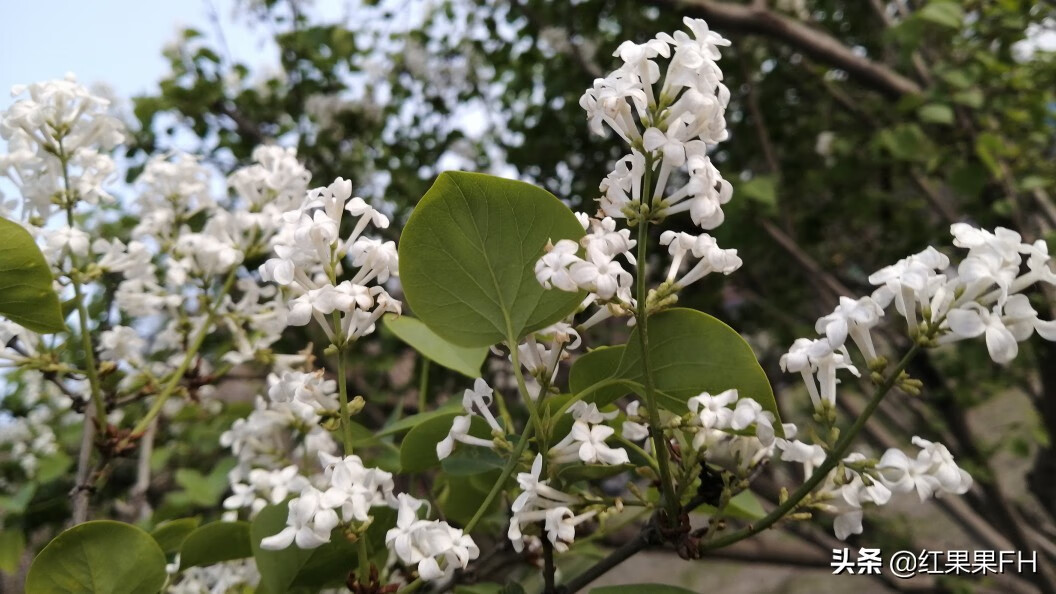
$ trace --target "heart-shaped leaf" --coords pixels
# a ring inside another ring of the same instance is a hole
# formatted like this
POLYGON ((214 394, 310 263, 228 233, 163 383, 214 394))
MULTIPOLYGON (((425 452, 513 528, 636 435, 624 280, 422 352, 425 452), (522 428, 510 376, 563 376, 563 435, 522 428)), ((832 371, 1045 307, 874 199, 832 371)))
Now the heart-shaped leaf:
POLYGON ((25 592, 32 594, 69 594, 76 593, 135 594, 159 591, 166 581, 165 554, 154 539, 146 532, 134 526, 119 522, 104 520, 83 523, 67 530, 50 542, 32 562, 25 584, 25 592))
MULTIPOLYGON (((754 399, 777 419, 775 430, 780 433, 780 417, 771 387, 751 348, 737 332, 716 318, 695 310, 680 308, 673 308, 651 316, 648 323, 650 359, 658 403, 663 407, 678 414, 686 412, 688 399, 702 392, 718 393, 728 389, 737 389, 740 396, 754 399)), ((643 385, 640 342, 635 328, 626 346, 597 349, 578 359, 570 373, 570 389, 578 393, 605 379, 620 378, 643 385)), ((586 395, 585 400, 594 401, 603 407, 630 390, 617 384, 586 395)))
POLYGON ((402 234, 399 246, 401 282, 411 309, 433 332, 454 343, 470 347, 490 346, 505 340, 514 340, 561 320, 577 308, 585 294, 543 289, 533 274, 536 261, 543 255, 548 242, 581 238, 585 232, 573 212, 553 195, 540 188, 525 183, 481 174, 461 172, 443 172, 414 210, 402 234))

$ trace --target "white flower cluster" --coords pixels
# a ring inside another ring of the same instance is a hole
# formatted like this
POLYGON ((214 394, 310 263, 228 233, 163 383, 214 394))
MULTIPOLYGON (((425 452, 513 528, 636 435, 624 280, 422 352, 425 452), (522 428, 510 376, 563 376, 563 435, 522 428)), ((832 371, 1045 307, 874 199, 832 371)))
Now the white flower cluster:
MULTIPOLYGON (((837 537, 842 540, 853 534, 862 534, 863 504, 886 505, 894 493, 907 493, 916 491, 921 502, 946 493, 960 495, 971 489, 972 479, 968 473, 958 467, 948 449, 941 444, 914 437, 911 442, 921 449, 914 459, 901 450, 892 448, 886 451, 879 461, 868 459, 864 454, 852 453, 845 457, 840 465, 829 473, 821 489, 816 493, 821 509, 835 514, 834 531, 837 537)), ((781 460, 803 464, 806 477, 826 459, 826 452, 821 446, 794 440, 777 439, 777 447, 782 450, 781 460)))
POLYGON ((450 578, 457 568, 465 569, 470 561, 479 556, 479 549, 470 536, 442 521, 418 519, 418 510, 424 507, 428 511, 428 504, 405 493, 395 494, 392 474, 379 469, 366 467, 358 456, 351 455, 341 458, 323 453, 319 456, 325 471, 320 478, 323 490, 303 480, 298 496, 289 501, 287 525, 281 532, 261 540, 261 548, 272 550, 284 549, 293 544, 302 549, 316 548, 330 542, 332 531, 342 525, 364 530, 372 521, 371 510, 377 506, 398 509, 396 526, 388 531, 385 538, 387 546, 404 564, 415 565, 422 580, 432 581, 450 578))
POLYGON ((615 429, 603 423, 618 417, 619 411, 601 413, 596 404, 577 401, 568 410, 575 420, 569 433, 549 450, 548 455, 554 464, 577 462, 589 464, 605 464, 616 465, 629 463, 628 453, 622 448, 612 448, 604 442, 615 434, 615 429))
POLYGON ((852 363, 847 344, 848 336, 869 365, 878 358, 871 334, 891 304, 905 318, 911 339, 929 338, 940 345, 983 335, 992 360, 1002 364, 1010 362, 1018 354, 1018 343, 1028 339, 1035 331, 1047 340, 1056 340, 1056 321, 1041 320, 1022 291, 1038 282, 1056 284, 1045 242, 1023 243, 1018 233, 1000 227, 993 233, 958 222, 950 227, 955 246, 968 249, 968 253, 955 270, 950 269, 950 259, 932 247, 873 273, 868 280, 878 287, 872 295, 856 299, 842 297, 834 312, 819 319, 815 328, 823 337, 797 339, 780 361, 784 371, 802 373, 815 409, 834 406, 838 384, 837 371, 844 369, 856 376, 860 373, 852 363))
POLYGON ((231 510, 250 508, 254 514, 268 503, 282 502, 289 493, 299 488, 291 482, 296 480, 297 464, 321 455, 333 455, 339 447, 329 432, 321 424, 325 415, 337 410, 335 381, 323 379, 321 371, 307 373, 291 370, 285 370, 269 375, 267 398, 257 398, 255 408, 247 417, 235 420, 231 427, 221 435, 220 444, 230 449, 239 462, 227 475, 234 494, 224 502, 224 508, 231 510))
POLYGON ((298 208, 282 214, 283 226, 271 243, 275 255, 259 269, 264 281, 272 281, 299 294, 288 303, 288 324, 297 326, 304 325, 314 318, 336 345, 373 333, 375 323, 385 312, 400 313, 402 304, 390 296, 380 284, 368 286, 370 282, 385 283, 392 276, 398 276, 398 257, 395 244, 361 236, 369 224, 386 229, 389 220, 361 198, 352 196, 352 183, 339 177, 331 186, 317 188, 309 192, 306 201, 298 208), (338 283, 336 279, 347 255, 358 270, 352 279, 338 283), (341 239, 342 214, 346 211, 358 219, 348 238, 341 239), (333 326, 327 316, 333 314, 339 315, 340 323, 333 326))
MULTIPOLYGON (((816 411, 831 411, 836 404, 839 369, 859 375, 848 348, 848 337, 873 372, 884 367, 873 341, 871 330, 878 325, 891 305, 906 320, 909 337, 923 345, 932 346, 983 336, 991 358, 1000 365, 1010 363, 1018 353, 1018 345, 1036 332, 1048 340, 1056 340, 1056 321, 1041 320, 1022 291, 1039 282, 1056 284, 1045 242, 1024 243, 1018 233, 1001 227, 992 232, 961 223, 950 226, 954 245, 968 252, 953 271, 949 257, 932 247, 873 273, 868 280, 878 287, 872 295, 855 299, 843 296, 834 312, 820 318, 815 326, 820 338, 798 338, 780 361, 784 371, 801 373, 816 411)), ((913 443, 922 449, 914 459, 897 449, 887 450, 877 463, 856 452, 848 456, 830 474, 820 494, 832 500, 827 509, 838 514, 834 530, 840 539, 862 532, 862 503, 884 505, 894 493, 916 491, 922 501, 944 493, 963 494, 971 487, 972 478, 957 466, 947 447, 914 436, 913 443)), ((820 445, 777 439, 783 460, 802 463, 808 476, 826 459, 826 452, 820 445)))
MULTIPOLYGON (((695 428, 693 447, 704 453, 705 460, 722 465, 746 470, 758 464, 772 455, 775 445, 774 414, 765 410, 755 399, 740 396, 738 390, 730 389, 715 395, 705 392, 691 398, 687 402, 690 412, 690 420, 684 427, 695 428)), ((787 437, 796 434, 796 426, 787 423, 782 426, 783 434, 787 437)))
MULTIPOLYGON (((614 169, 601 184, 597 219, 578 214, 588 234, 578 243, 561 239, 536 264, 536 278, 546 288, 590 293, 582 308, 594 303, 603 306, 579 328, 586 328, 612 315, 628 315, 637 305, 632 295, 633 277, 616 258, 622 257, 631 265, 637 265, 631 251, 636 245, 628 229, 616 230, 616 219, 628 219, 633 223, 688 211, 693 223, 707 231, 724 222, 722 207, 732 197, 732 186, 722 178, 708 156, 709 148, 727 139, 725 112, 730 95, 716 61, 721 57, 718 48, 730 43, 709 29, 703 20, 685 18, 692 36, 680 31, 673 35, 663 34, 641 45, 626 41, 614 53, 625 63, 606 77, 597 79, 580 99, 593 131, 601 135, 607 125, 630 146, 631 153, 617 162, 614 169), (670 59, 662 83, 658 58, 670 59), (669 189, 671 181, 686 180, 669 189)), ((677 291, 713 272, 729 274, 741 266, 736 250, 722 250, 711 235, 667 232, 660 239, 674 257, 667 278, 669 291, 677 291), (680 267, 692 257, 699 260, 680 278, 680 267)))
POLYGON ((253 559, 242 559, 224 562, 206 566, 198 566, 187 568, 179 572, 179 554, 174 563, 167 567, 171 575, 180 574, 165 590, 166 594, 224 594, 255 589, 259 583, 261 577, 253 559))
POLYGON ((102 187, 115 170, 114 161, 104 152, 112 149, 124 139, 123 124, 109 113, 110 101, 81 86, 71 74, 64 79, 16 86, 12 89, 12 97, 22 97, 0 116, 0 136, 7 141, 8 152, 0 156, 0 173, 16 185, 25 201, 23 216, 37 215, 46 221, 57 207, 53 199, 57 195, 65 197, 60 206, 65 207, 79 200, 93 204, 112 198, 102 187), (66 187, 63 162, 76 174, 69 177, 70 187, 66 187))
POLYGON ((583 502, 579 497, 558 491, 548 485, 549 480, 540 480, 543 463, 543 454, 538 454, 533 463, 530 473, 518 473, 517 481, 522 491, 511 506, 512 515, 507 535, 517 552, 523 551, 529 538, 522 533, 522 527, 542 522, 548 539, 557 551, 564 552, 574 540, 576 526, 593 517, 597 512, 593 510, 577 515, 569 507, 583 502))

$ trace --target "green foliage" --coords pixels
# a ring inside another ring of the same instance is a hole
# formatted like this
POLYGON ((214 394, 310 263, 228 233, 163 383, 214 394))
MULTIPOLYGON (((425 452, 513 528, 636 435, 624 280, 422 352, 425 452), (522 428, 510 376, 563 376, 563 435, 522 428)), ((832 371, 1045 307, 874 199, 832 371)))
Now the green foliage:
MULTIPOLYGON (((338 527, 331 535, 331 542, 315 549, 306 550, 298 548, 294 545, 279 551, 263 550, 259 544, 263 538, 276 534, 286 526, 288 506, 284 503, 265 507, 252 522, 250 529, 250 538, 252 553, 261 576, 259 592, 313 592, 325 587, 334 587, 344 583, 349 571, 357 567, 358 547, 338 527)), ((372 549, 379 550, 384 547, 384 533, 395 524, 395 512, 375 508, 372 512, 374 519, 365 536, 372 549)))
POLYGON ((63 332, 66 328, 58 298, 52 286, 53 278, 49 267, 31 235, 17 223, 0 218, 0 237, 4 238, 0 244, 0 314, 34 332, 45 333, 63 332))
MULTIPOLYGON (((401 470, 406 473, 422 472, 440 464, 436 451, 437 444, 446 437, 457 414, 449 413, 442 415, 436 416, 417 424, 407 433, 402 442, 400 448, 401 470)), ((471 421, 469 433, 476 437, 491 439, 490 429, 486 421, 480 417, 473 415, 471 421)), ((472 446, 458 445, 456 442, 455 451, 472 446)))
POLYGON ((21 529, 12 527, 8 527, 0 532, 0 572, 13 574, 18 571, 22 555, 26 546, 25 536, 21 529))
POLYGON ((131 525, 113 521, 103 520, 80 524, 62 533, 48 544, 34 560, 27 577, 25 586, 27 594, 63 594, 86 593, 109 594, 136 594, 159 591, 166 580, 165 556, 162 550, 149 534, 131 525))
POLYGON ((397 316, 388 313, 384 318, 385 326, 401 340, 429 359, 447 368, 458 372, 470 378, 481 378, 480 368, 489 353, 487 347, 465 347, 453 344, 442 338, 419 320, 407 314, 397 316))
POLYGON ((185 538, 180 549, 180 570, 196 566, 206 566, 225 561, 246 558, 254 556, 250 541, 250 523, 238 521, 236 522, 215 522, 199 527, 185 538))
POLYGON ((195 517, 193 518, 183 518, 166 521, 161 523, 151 531, 151 535, 166 554, 174 553, 180 550, 184 542, 191 533, 194 532, 200 523, 200 518, 195 517))
MULTIPOLYGON (((658 400, 664 407, 677 413, 687 411, 686 400, 703 392, 717 393, 729 389, 738 389, 740 396, 755 399, 778 420, 774 430, 780 432, 780 417, 771 387, 751 348, 736 331, 715 318, 695 310, 675 308, 651 316, 648 324, 650 357, 658 400)), ((641 349, 636 329, 629 338, 626 346, 594 351, 578 360, 573 366, 570 379, 570 389, 577 394, 606 379, 624 379, 642 385, 641 349), (614 370, 612 365, 618 354, 619 362, 614 370)), ((608 403, 621 394, 619 387, 590 393, 586 400, 595 400, 600 406, 608 403)))
POLYGON ((439 335, 456 344, 481 347, 516 339, 563 319, 581 303, 583 294, 544 290, 534 276, 534 263, 542 256, 548 242, 583 237, 583 229, 571 210, 549 193, 529 184, 485 175, 459 172, 443 172, 415 209, 402 234, 399 246, 401 279, 408 303, 421 320, 439 335))

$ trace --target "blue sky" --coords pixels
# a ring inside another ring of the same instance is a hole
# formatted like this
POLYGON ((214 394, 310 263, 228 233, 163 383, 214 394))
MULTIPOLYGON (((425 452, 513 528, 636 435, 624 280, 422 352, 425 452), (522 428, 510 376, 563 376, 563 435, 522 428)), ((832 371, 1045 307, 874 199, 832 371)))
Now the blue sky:
POLYGON ((209 16, 212 12, 219 16, 227 44, 234 56, 254 63, 272 53, 263 38, 250 33, 248 27, 231 19, 236 0, 7 0, 3 5, 5 27, 0 39, 0 108, 10 104, 9 91, 12 85, 62 77, 67 72, 74 72, 82 83, 107 82, 120 96, 127 97, 156 89, 156 81, 168 70, 160 49, 175 37, 178 25, 193 26, 215 40, 217 28, 209 16))

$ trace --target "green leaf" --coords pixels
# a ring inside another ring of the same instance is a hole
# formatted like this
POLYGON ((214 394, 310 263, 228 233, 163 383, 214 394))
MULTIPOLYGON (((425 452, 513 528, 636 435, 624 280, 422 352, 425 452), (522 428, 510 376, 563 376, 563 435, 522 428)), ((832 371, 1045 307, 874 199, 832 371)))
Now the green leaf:
POLYGON ((455 476, 472 476, 503 468, 506 461, 492 450, 487 448, 462 445, 457 445, 449 457, 441 461, 441 467, 445 473, 455 476))
POLYGON ((572 464, 562 466, 558 472, 558 476, 564 483, 574 483, 583 480, 591 481, 603 479, 618 475, 629 470, 633 470, 636 466, 632 464, 606 465, 604 464, 572 464))
POLYGON ((954 102, 976 109, 982 107, 984 100, 984 96, 982 91, 978 88, 971 88, 953 94, 952 98, 954 102))
MULTIPOLYGON (((751 348, 737 332, 716 318, 695 310, 674 307, 652 316, 648 319, 650 358, 658 403, 664 408, 678 414, 687 412, 687 399, 702 392, 716 393, 729 389, 738 389, 740 396, 752 398, 776 417, 775 432, 781 433, 780 418, 772 389, 751 348)), ((626 346, 596 351, 576 362, 571 370, 570 387, 577 392, 588 388, 594 383, 609 378, 622 378, 639 384, 643 383, 640 342, 637 327, 632 333, 626 346), (617 352, 621 353, 618 365, 612 364, 617 352)), ((586 398, 604 406, 625 392, 625 388, 614 390, 605 389, 586 398)))
MULTIPOLYGON (((448 520, 464 525, 474 516, 477 510, 484 500, 490 488, 499 477, 501 471, 495 471, 490 474, 480 475, 469 477, 440 474, 434 484, 434 497, 440 510, 448 520), (477 481, 477 477, 483 480, 477 481)), ((495 498, 486 513, 496 512, 500 505, 500 498, 495 498)))
POLYGON ((15 574, 19 568, 22 555, 25 549, 26 543, 24 534, 21 529, 13 527, 8 527, 0 532, 0 572, 11 574, 15 574))
POLYGON ((290 586, 302 568, 314 554, 315 550, 303 550, 292 544, 288 548, 276 551, 266 550, 260 547, 261 540, 278 533, 285 528, 288 515, 288 506, 284 503, 265 507, 252 522, 250 532, 250 542, 254 559, 261 576, 260 586, 267 592, 275 594, 288 592, 290 586))
POLYGON ((983 163, 996 175, 1000 175, 1000 168, 997 160, 1004 155, 1005 151, 1002 141, 997 135, 989 132, 983 132, 976 137, 975 149, 976 154, 983 163))
MULTIPOLYGON (((570 369, 569 382, 569 389, 574 394, 579 394, 598 382, 611 378, 622 360, 625 347, 621 346, 599 347, 578 358, 570 369)), ((583 399, 589 402, 595 402, 600 408, 608 405, 629 392, 627 387, 618 384, 604 387, 598 390, 593 391, 583 399)))
POLYGON ((934 145, 920 127, 915 124, 901 124, 892 128, 882 129, 877 136, 877 142, 896 159, 908 161, 925 161, 934 155, 934 145))
MULTIPOLYGON (((460 414, 450 412, 445 415, 434 417, 416 425, 405 437, 400 446, 401 468, 403 472, 421 472, 440 465, 436 452, 436 445, 447 436, 451 428, 453 420, 460 414)), ((480 417, 473 415, 471 421, 469 433, 473 436, 491 440, 490 428, 485 420, 480 417)), ((478 447, 455 442, 455 451, 466 448, 473 448, 478 447)))
POLYGON ((189 534, 183 542, 180 551, 180 570, 196 566, 206 566, 226 561, 251 557, 253 553, 250 541, 250 523, 242 521, 235 522, 213 522, 200 527, 189 534))
POLYGON ((83 523, 64 532, 49 543, 34 560, 27 577, 25 587, 26 594, 63 594, 68 593, 135 594, 159 591, 166 581, 165 554, 149 534, 135 526, 113 521, 104 520, 83 523))
POLYGON ((216 504, 228 486, 227 473, 236 463, 233 459, 227 458, 219 463, 208 475, 202 475, 198 470, 182 468, 177 470, 175 474, 176 483, 184 489, 189 500, 196 505, 208 507, 216 504))
POLYGON ((471 347, 489 346, 508 339, 514 340, 563 319, 577 308, 585 294, 543 289, 533 274, 536 261, 543 255, 548 242, 582 238, 584 231, 572 211, 553 195, 530 184, 476 173, 447 172, 442 173, 414 210, 402 234, 399 247, 401 281, 408 302, 415 314, 437 334, 454 343, 471 347))
POLYGON ((53 278, 47 262, 28 231, 15 222, 0 218, 0 271, 0 314, 34 332, 43 333, 64 332, 66 328, 58 298, 52 286, 53 278))
POLYGON ((915 15, 919 18, 932 23, 953 29, 960 29, 964 16, 963 10, 957 2, 949 0, 933 0, 918 11, 915 15))
POLYGON ((387 314, 383 318, 386 326, 401 340, 423 355, 436 363, 474 379, 481 377, 480 369, 489 352, 487 347, 465 347, 453 344, 439 336, 421 321, 408 315, 397 316, 393 314, 387 314))
POLYGON ((451 414, 464 412, 460 402, 453 401, 435 410, 428 411, 405 417, 389 426, 382 429, 376 433, 375 437, 379 438, 408 431, 420 424, 437 417, 451 414))
MULTIPOLYGON (((757 520, 765 516, 766 513, 757 497, 750 491, 743 491, 730 499, 724 511, 724 516, 737 519, 746 520, 757 520)), ((698 510, 710 514, 716 513, 716 508, 708 504, 702 504, 698 510)))
POLYGON ((34 483, 27 483, 22 486, 14 494, 6 496, 0 496, 0 511, 11 514, 19 514, 23 513, 35 494, 38 486, 34 483))
POLYGON ((71 457, 63 452, 59 451, 40 460, 38 464, 37 473, 35 480, 39 483, 43 484, 67 475, 68 470, 73 461, 71 457))
POLYGON ((168 554, 179 551, 184 541, 198 526, 200 522, 200 518, 195 517, 170 520, 160 524, 152 530, 150 534, 154 538, 165 553, 168 554))
MULTIPOLYGON (((340 527, 333 529, 330 542, 312 550, 298 549, 295 544, 281 551, 269 551, 260 548, 260 540, 277 533, 285 528, 289 507, 284 503, 265 507, 253 521, 250 530, 251 545, 256 564, 261 574, 260 588, 257 592, 282 593, 294 591, 313 591, 342 585, 349 571, 357 567, 358 547, 347 539, 340 527)), ((366 537, 370 550, 384 550, 384 537, 386 532, 395 525, 396 511, 376 508, 372 511, 373 521, 366 531, 366 537)))
POLYGON ((1052 183, 1052 181, 1043 176, 1037 175, 1028 175, 1021 180, 1019 185, 1022 191, 1031 191, 1036 189, 1043 188, 1052 183))
POLYGON ((918 111, 918 115, 921 120, 928 123, 945 124, 952 124, 954 120, 954 114, 953 109, 946 105, 933 103, 922 106, 918 111))
POLYGON ((679 587, 661 584, 634 584, 630 585, 609 586, 591 589, 589 594, 696 594, 694 591, 679 587))
POLYGON ((776 207, 777 201, 776 180, 774 176, 766 175, 761 175, 741 183, 737 185, 736 190, 737 195, 760 203, 768 207, 776 207))

